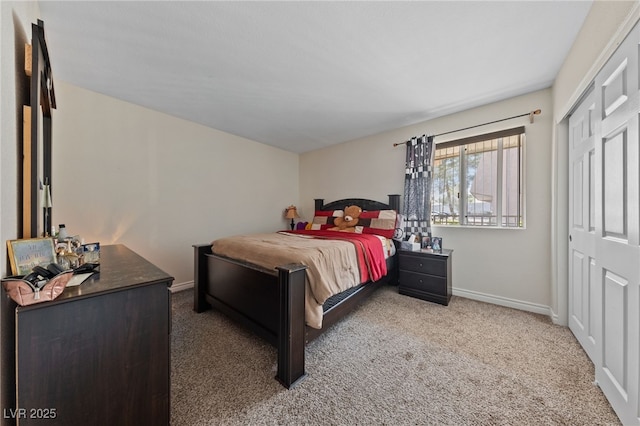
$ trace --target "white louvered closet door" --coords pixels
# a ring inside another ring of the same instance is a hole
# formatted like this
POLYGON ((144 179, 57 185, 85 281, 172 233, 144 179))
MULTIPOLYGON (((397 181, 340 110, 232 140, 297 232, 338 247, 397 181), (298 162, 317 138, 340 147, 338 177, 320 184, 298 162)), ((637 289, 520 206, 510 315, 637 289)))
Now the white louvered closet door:
POLYGON ((570 144, 569 152, 571 172, 570 185, 570 257, 569 305, 570 327, 594 363, 596 380, 624 425, 640 424, 640 172, 639 127, 640 101, 638 68, 640 40, 640 27, 636 26, 595 78, 593 95, 584 100, 570 119, 570 143, 580 139, 577 150, 570 144), (579 126, 589 108, 593 108, 592 118, 593 148, 586 148, 583 126, 579 126))

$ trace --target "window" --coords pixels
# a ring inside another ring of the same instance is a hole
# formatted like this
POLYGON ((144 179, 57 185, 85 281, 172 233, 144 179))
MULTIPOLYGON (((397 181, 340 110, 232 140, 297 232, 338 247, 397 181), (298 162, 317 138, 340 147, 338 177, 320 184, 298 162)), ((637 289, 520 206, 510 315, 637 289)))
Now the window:
POLYGON ((432 223, 446 225, 485 226, 513 228, 524 227, 523 167, 524 126, 502 131, 444 143, 436 144, 434 159, 432 201, 432 223))

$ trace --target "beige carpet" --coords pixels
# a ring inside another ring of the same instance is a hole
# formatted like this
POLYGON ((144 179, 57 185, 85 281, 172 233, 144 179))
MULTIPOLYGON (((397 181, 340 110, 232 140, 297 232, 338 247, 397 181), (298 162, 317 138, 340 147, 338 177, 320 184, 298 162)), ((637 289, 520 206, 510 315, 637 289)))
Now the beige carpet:
POLYGON ((599 388, 593 385, 593 366, 568 329, 553 325, 547 317, 456 297, 446 307, 397 294, 396 287, 384 287, 349 316, 307 347, 306 360, 307 379, 292 390, 285 390, 275 379, 276 349, 212 310, 198 315, 192 311, 192 290, 184 291, 173 295, 172 362, 172 425, 422 425, 614 425, 620 423, 599 388))

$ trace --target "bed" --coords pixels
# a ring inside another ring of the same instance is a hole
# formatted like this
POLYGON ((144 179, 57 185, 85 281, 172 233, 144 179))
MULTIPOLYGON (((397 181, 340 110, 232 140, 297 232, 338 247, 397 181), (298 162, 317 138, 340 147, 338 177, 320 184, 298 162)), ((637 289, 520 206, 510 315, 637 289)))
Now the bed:
MULTIPOLYGON (((309 281, 307 270, 314 267, 294 262, 277 264, 274 271, 261 265, 215 253, 219 249, 215 243, 194 245, 194 311, 199 312, 214 308, 246 327, 275 346, 278 354, 276 379, 285 387, 290 388, 305 378, 305 345, 320 335, 357 306, 383 284, 397 282, 396 256, 394 250, 385 258, 386 274, 377 279, 358 284, 330 297, 322 303, 320 313, 321 319, 320 324, 307 325, 309 281)), ((346 206, 357 205, 367 212, 395 210, 399 212, 399 195, 389 195, 388 203, 358 198, 344 199, 325 204, 323 199, 315 199, 316 216, 326 212, 342 211, 346 206)), ((347 234, 332 230, 333 234, 347 234)), ((378 278, 375 273, 368 276, 378 278)), ((245 249, 253 244, 245 244, 245 249)), ((224 245, 221 239, 218 244, 224 245)))

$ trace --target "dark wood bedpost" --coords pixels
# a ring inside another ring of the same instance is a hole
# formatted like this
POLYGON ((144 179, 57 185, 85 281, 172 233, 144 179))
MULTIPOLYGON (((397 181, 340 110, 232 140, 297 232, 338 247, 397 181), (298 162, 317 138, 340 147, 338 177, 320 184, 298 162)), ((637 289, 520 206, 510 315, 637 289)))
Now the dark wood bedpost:
POLYGON ((305 368, 305 275, 306 266, 299 264, 290 264, 277 267, 280 305, 278 341, 278 366, 276 378, 285 388, 290 388, 306 377, 305 368))
POLYGON ((391 208, 397 212, 400 212, 400 195, 398 194, 389 194, 388 197, 388 203, 391 208))
POLYGON ((321 210, 324 204, 324 199, 314 199, 315 205, 315 210, 321 210))
POLYGON ((199 245, 193 245, 194 249, 194 311, 199 313, 211 308, 211 306, 205 300, 206 287, 207 285, 208 267, 205 254, 211 254, 211 244, 203 244, 199 245))

